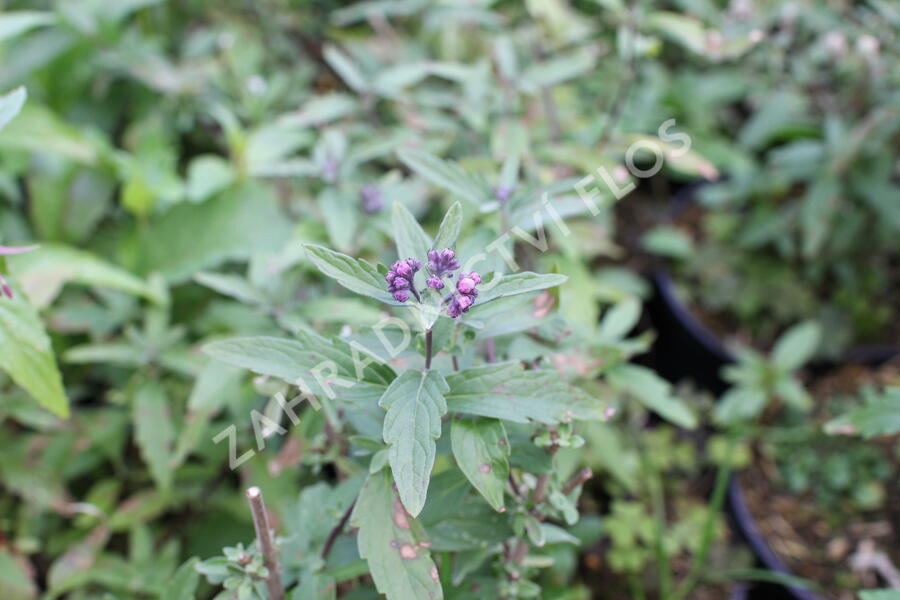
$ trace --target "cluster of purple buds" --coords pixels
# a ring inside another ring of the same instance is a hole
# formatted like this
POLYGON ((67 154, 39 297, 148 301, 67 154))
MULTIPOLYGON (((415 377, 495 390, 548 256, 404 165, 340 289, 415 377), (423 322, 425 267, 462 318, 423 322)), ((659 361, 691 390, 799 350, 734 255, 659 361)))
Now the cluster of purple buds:
POLYGON ((413 258, 409 258, 404 260, 400 260, 394 263, 385 278, 388 283, 388 291, 392 293, 395 300, 399 302, 404 302, 409 299, 410 291, 418 298, 418 294, 415 289, 414 284, 414 277, 421 267, 421 262, 413 258))
MULTIPOLYGON (((417 300, 421 298, 414 286, 414 276, 420 269, 423 263, 412 258, 394 262, 385 278, 388 283, 388 290, 398 302, 405 302, 412 294, 417 300)), ((456 318, 470 309, 478 295, 477 285, 481 283, 481 279, 477 272, 460 273, 455 289, 442 300, 447 306, 447 312, 450 317, 456 318)), ((429 276, 426 282, 428 287, 435 291, 444 289, 445 285, 444 278, 450 279, 454 277, 454 272, 461 267, 453 250, 446 248, 442 250, 429 250, 427 268, 429 276)))
POLYGON ((434 290, 440 290, 444 288, 443 277, 452 278, 454 271, 460 268, 460 265, 453 250, 446 248, 440 251, 432 250, 428 251, 428 268, 431 274, 427 281, 427 285, 434 290))
POLYGON ((380 212, 384 206, 384 201, 382 197, 380 189, 374 185, 366 185, 361 188, 360 193, 361 202, 363 211, 368 214, 374 214, 380 212))
POLYGON ((449 297, 448 314, 450 317, 455 318, 468 311, 474 303, 478 293, 476 286, 481 283, 481 279, 477 272, 461 273, 456 285, 456 292, 449 297))

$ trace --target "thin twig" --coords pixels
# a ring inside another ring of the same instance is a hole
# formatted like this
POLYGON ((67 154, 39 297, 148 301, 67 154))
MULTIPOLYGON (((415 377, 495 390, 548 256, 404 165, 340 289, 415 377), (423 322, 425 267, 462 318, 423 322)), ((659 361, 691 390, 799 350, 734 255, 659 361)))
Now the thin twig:
POLYGON ((326 560, 337 538, 346 526, 354 509, 356 500, 354 500, 347 509, 336 526, 331 531, 321 553, 321 559, 326 560))
POLYGON ((280 567, 265 505, 260 488, 253 486, 247 490, 246 494, 251 510, 257 541, 264 558, 264 563, 268 571, 266 582, 270 600, 284 600, 284 591, 281 584, 280 567))

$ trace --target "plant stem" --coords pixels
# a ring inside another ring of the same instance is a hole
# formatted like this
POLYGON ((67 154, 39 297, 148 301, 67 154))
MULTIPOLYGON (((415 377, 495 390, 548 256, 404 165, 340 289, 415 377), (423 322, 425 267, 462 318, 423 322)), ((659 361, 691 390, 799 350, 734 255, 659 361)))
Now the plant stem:
POLYGON ((426 370, 430 369, 431 367, 433 348, 433 334, 431 329, 428 329, 425 334, 425 343, 426 347, 425 366, 426 370))
POLYGON ((640 442, 637 442, 640 459, 641 470, 643 474, 646 487, 649 493, 654 519, 655 528, 654 537, 654 547, 658 571, 660 597, 669 599, 672 582, 672 572, 665 552, 666 516, 662 485, 658 474, 647 459, 646 449, 641 446, 640 442))
POLYGON ((715 530, 715 520, 723 505, 732 469, 732 459, 734 450, 736 446, 736 438, 732 433, 729 437, 724 459, 717 472, 712 497, 707 512, 700 545, 697 555, 688 574, 673 596, 673 600, 681 600, 689 595, 696 586, 706 562, 715 530))
POLYGON ((593 470, 589 467, 585 467, 580 471, 563 487, 562 491, 564 495, 568 495, 579 486, 590 480, 593 476, 593 470))
POLYGON ((330 532, 321 553, 321 558, 326 561, 334 544, 337 538, 346 526, 354 509, 356 501, 354 500, 348 507, 338 523, 330 532))
POLYGON ((253 486, 247 490, 246 495, 250 506, 257 540, 264 559, 264 563, 268 571, 266 582, 270 600, 284 600, 284 591, 281 584, 280 567, 265 505, 260 488, 253 486))

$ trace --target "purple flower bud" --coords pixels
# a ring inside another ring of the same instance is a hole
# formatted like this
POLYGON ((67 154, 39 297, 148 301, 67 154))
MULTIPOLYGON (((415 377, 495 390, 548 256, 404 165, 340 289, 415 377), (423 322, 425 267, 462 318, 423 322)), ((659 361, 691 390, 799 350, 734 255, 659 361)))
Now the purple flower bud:
POLYGON ((364 185, 360 191, 360 195, 363 211, 369 214, 374 214, 380 212, 384 206, 384 202, 379 188, 374 185, 364 185))
POLYGON ((457 290, 462 293, 465 294, 471 293, 475 288, 476 282, 472 279, 468 277, 462 277, 457 283, 457 290))
POLYGON ((432 250, 428 252, 428 267, 432 274, 438 277, 446 276, 451 277, 453 272, 460 267, 459 262, 457 261, 455 252, 448 248, 441 250, 432 250))
POLYGON ((388 283, 388 291, 394 295, 394 298, 400 302, 405 302, 409 297, 409 291, 419 299, 418 294, 414 288, 414 283, 413 279, 416 272, 421 268, 421 263, 414 259, 410 258, 408 259, 396 261, 391 267, 390 271, 385 275, 385 279, 388 283))
POLYGON ((473 299, 469 296, 464 295, 460 295, 456 300, 458 307, 464 311, 468 309, 474 303, 473 299))
POLYGON ((321 172, 322 179, 329 183, 334 183, 337 179, 339 164, 335 159, 330 157, 325 159, 322 169, 322 174, 321 172))
POLYGON ((448 315, 452 318, 456 318, 460 316, 460 311, 459 307, 455 302, 451 302, 451 303, 448 307, 447 311, 448 315))
POLYGON ((505 201, 509 199, 513 192, 513 188, 508 186, 499 186, 495 191, 495 197, 501 201, 505 201))
POLYGON ((431 276, 427 281, 427 286, 435 290, 439 290, 444 288, 444 283, 441 278, 436 276, 431 276))
POLYGON ((404 278, 414 274, 409 264, 405 261, 399 261, 394 264, 393 268, 397 275, 404 278))

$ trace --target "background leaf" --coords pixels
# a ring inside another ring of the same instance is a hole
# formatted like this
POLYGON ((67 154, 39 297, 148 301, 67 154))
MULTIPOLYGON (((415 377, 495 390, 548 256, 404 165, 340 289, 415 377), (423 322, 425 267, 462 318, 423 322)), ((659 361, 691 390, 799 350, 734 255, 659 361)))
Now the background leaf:
POLYGON ((139 385, 134 397, 133 412, 133 421, 135 429, 135 440, 154 480, 160 488, 168 490, 171 486, 173 477, 172 464, 172 446, 175 434, 168 403, 168 397, 163 387, 156 381, 148 381, 139 385))
POLYGON ((427 251, 432 248, 432 240, 423 230, 409 210, 401 202, 393 202, 392 219, 393 232, 397 250, 398 259, 414 258, 424 263, 427 259, 427 251))
MULTIPOLYGON (((25 88, 21 86, 14 90, 0 97, 0 130, 19 113, 26 99, 27 95, 25 88)), ((2 19, 3 15, 0 15, 0 19, 2 19)))
POLYGON ((43 406, 58 416, 65 418, 69 415, 68 403, 50 341, 36 311, 24 298, 21 293, 16 293, 13 299, 0 298, 0 366, 12 377, 13 381, 23 388, 43 406))
POLYGON ((53 302, 65 284, 71 283, 108 288, 145 298, 158 303, 163 301, 148 283, 125 270, 106 261, 88 252, 61 245, 52 244, 41 246, 34 251, 13 257, 8 259, 11 271, 31 301, 40 308, 46 307, 53 302))

